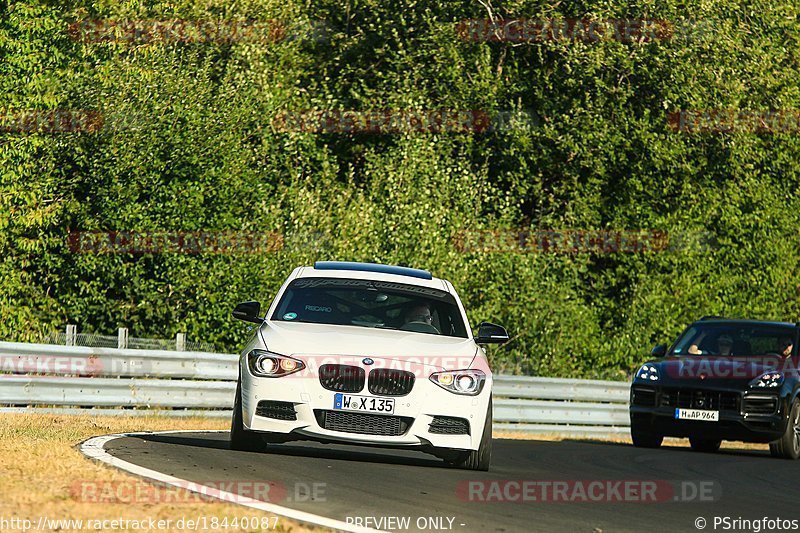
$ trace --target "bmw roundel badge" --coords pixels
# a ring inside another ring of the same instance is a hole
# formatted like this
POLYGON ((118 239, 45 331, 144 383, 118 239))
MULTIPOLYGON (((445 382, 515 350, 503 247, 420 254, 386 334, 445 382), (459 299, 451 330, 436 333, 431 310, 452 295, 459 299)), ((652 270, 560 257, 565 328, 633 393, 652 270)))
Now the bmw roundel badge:
POLYGON ((369 358, 366 358, 362 360, 362 363, 365 365, 371 365, 374 363, 373 359, 369 358))

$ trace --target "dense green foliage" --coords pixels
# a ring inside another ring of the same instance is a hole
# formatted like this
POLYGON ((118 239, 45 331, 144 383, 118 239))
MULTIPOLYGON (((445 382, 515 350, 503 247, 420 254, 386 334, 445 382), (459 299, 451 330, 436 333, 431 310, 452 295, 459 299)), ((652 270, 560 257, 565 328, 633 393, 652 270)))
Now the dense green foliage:
POLYGON ((0 2, 0 111, 7 116, 33 110, 95 110, 107 118, 101 131, 76 133, 0 132, 0 339, 30 341, 73 322, 83 331, 110 333, 124 324, 138 337, 172 337, 177 331, 234 351, 246 328, 229 317, 233 304, 246 299, 269 300, 292 267, 319 259, 375 261, 424 267, 456 284, 473 322, 492 319, 507 326, 514 340, 491 354, 497 369, 543 375, 621 378, 642 360, 653 343, 674 337, 687 322, 705 314, 792 320, 800 318, 798 244, 800 221, 800 140, 797 133, 682 134, 667 127, 667 113, 683 109, 800 110, 800 4, 788 0, 763 1, 511 2, 490 9, 497 18, 694 19, 694 34, 646 42, 468 42, 458 36, 456 22, 490 16, 481 2, 422 0, 293 1, 43 2, 0 2), (709 244, 699 251, 679 247, 651 253, 492 253, 458 250, 453 237, 463 229, 521 228, 659 230, 675 235, 706 233, 709 244), (278 131, 271 120, 283 110, 512 110, 535 115, 533 124, 475 133, 323 133, 278 131), (66 233, 103 230, 174 231, 220 230, 275 231, 288 235, 283 250, 260 254, 71 254, 66 233), (84 42, 69 35, 69 24, 86 19, 283 21, 291 37, 260 42, 84 42))

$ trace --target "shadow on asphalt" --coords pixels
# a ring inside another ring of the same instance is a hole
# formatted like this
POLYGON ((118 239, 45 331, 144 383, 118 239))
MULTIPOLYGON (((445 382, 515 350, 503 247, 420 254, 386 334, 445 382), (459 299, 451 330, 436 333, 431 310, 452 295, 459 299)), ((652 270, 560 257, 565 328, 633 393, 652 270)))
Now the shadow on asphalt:
POLYGON ((179 445, 212 449, 228 449, 228 433, 220 433, 218 438, 195 436, 189 436, 193 434, 166 434, 138 435, 137 437, 145 441, 179 445))
MULTIPOLYGON (((687 444, 683 446, 672 444, 663 444, 660 448, 654 449, 641 448, 642 451, 658 451, 658 450, 679 452, 680 453, 703 454, 756 457, 765 457, 769 458, 770 454, 768 450, 726 449, 723 448, 716 452, 699 452, 691 449, 688 444, 688 439, 687 444)), ((560 442, 567 442, 575 444, 585 444, 594 446, 634 448, 631 443, 617 442, 612 442, 600 440, 586 439, 564 439, 560 442)))
MULTIPOLYGON (((388 464, 397 465, 449 468, 442 460, 422 452, 402 449, 364 446, 353 446, 333 444, 322 444, 310 442, 301 441, 281 444, 266 445, 263 451, 230 451, 237 454, 264 454, 286 456, 388 464)), ((146 441, 183 446, 213 449, 229 450, 228 433, 219 433, 211 437, 189 434, 164 434, 142 435, 136 437, 146 441)))

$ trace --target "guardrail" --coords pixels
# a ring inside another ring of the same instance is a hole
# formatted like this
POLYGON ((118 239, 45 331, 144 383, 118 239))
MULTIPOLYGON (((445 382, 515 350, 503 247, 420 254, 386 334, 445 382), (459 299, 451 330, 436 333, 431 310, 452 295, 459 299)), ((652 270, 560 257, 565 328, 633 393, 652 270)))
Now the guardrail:
MULTIPOLYGON (((0 342, 0 412, 78 413, 95 414, 230 417, 236 385, 238 356, 232 354, 82 347, 0 342)), ((572 436, 627 435, 629 430, 628 405, 629 383, 619 382, 496 375, 493 388, 494 428, 501 431, 572 436)))

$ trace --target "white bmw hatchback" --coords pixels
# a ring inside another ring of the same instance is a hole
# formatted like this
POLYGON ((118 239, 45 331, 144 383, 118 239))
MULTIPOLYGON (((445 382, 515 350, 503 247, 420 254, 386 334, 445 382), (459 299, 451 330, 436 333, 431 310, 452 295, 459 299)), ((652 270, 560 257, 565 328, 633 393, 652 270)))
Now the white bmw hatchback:
POLYGON ((488 471, 491 453, 492 414, 491 403, 492 377, 482 344, 507 342, 508 336, 503 327, 481 322, 477 338, 473 337, 464 308, 452 284, 423 270, 367 263, 318 262, 312 267, 299 267, 293 271, 262 318, 259 302, 247 302, 237 305, 233 317, 260 325, 242 351, 230 438, 232 450, 261 450, 264 445, 299 440, 410 448, 428 452, 457 467, 488 471))

